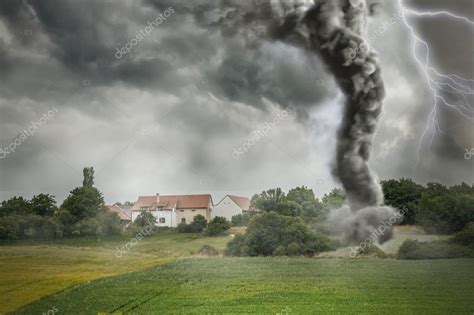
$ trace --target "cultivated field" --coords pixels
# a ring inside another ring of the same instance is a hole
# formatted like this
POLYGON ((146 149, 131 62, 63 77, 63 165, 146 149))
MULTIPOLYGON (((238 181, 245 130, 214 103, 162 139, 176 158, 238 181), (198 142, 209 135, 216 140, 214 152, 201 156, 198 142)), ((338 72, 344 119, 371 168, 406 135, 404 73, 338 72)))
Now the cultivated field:
MULTIPOLYGON (((206 314, 211 313, 259 313, 274 314, 292 310, 287 314, 348 313, 462 313, 471 314, 474 310, 471 296, 474 291, 474 259, 403 261, 390 259, 360 258, 337 258, 338 255, 321 255, 328 258, 248 258, 202 257, 197 255, 198 249, 205 244, 212 245, 222 253, 230 237, 206 237, 194 234, 180 234, 169 232, 145 238, 132 247, 131 252, 116 258, 116 248, 124 246, 131 239, 126 237, 102 240, 92 238, 70 239, 53 242, 20 241, 2 244, 0 250, 0 313, 11 312, 23 306, 17 313, 30 314, 42 314, 54 308, 58 309, 57 314, 144 313, 206 314)), ((413 228, 406 228, 397 231, 395 239, 386 248, 391 252, 405 237, 436 240, 435 236, 424 235, 413 228)))
POLYGON ((204 244, 211 245, 222 251, 230 237, 219 237, 213 238, 203 237, 192 234, 163 233, 158 235, 145 238, 132 247, 130 253, 123 254, 120 258, 116 257, 116 247, 122 247, 130 241, 130 237, 117 238, 98 241, 96 238, 66 239, 55 242, 43 242, 21 241, 3 243, 0 247, 0 314, 12 311, 30 302, 62 290, 74 285, 95 279, 139 270, 168 262, 175 258, 192 256, 204 244))
POLYGON ((472 294, 474 287, 474 272, 471 259, 408 261, 369 259, 259 258, 204 258, 182 260, 143 271, 94 281, 62 292, 34 303, 23 309, 19 314, 38 314, 55 306, 63 314, 91 314, 121 312, 125 314, 230 314, 241 313, 274 314, 287 310, 289 314, 325 314, 329 313, 382 314, 473 314, 472 294))

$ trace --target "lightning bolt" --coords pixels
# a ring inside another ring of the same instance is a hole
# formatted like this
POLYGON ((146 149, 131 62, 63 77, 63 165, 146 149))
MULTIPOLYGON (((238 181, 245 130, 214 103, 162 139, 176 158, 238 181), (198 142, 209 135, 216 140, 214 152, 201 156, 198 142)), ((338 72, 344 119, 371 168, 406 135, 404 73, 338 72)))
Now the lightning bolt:
POLYGON ((431 61, 430 45, 420 36, 413 25, 408 20, 407 16, 411 15, 421 17, 437 17, 442 16, 460 22, 474 26, 474 22, 466 17, 457 15, 444 10, 442 11, 419 11, 406 7, 403 0, 397 0, 399 8, 402 14, 402 21, 408 29, 412 37, 413 44, 412 48, 413 58, 419 67, 432 95, 433 101, 432 109, 428 117, 426 125, 419 140, 417 151, 417 160, 414 169, 414 178, 420 161, 420 152, 426 137, 429 137, 429 142, 428 149, 431 153, 431 146, 435 137, 437 132, 444 133, 448 130, 442 130, 437 119, 437 111, 440 105, 458 112, 465 119, 472 121, 474 112, 473 108, 469 104, 468 97, 474 95, 474 80, 461 77, 455 74, 444 74, 433 65, 431 61), (463 101, 461 105, 456 105, 449 102, 444 95, 449 95, 460 98, 463 101))

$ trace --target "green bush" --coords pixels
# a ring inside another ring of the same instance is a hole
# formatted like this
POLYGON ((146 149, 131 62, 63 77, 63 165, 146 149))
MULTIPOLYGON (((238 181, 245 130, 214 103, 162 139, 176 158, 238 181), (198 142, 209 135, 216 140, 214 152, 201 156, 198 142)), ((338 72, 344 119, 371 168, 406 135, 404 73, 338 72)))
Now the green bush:
POLYGON ((228 221, 223 217, 215 217, 215 218, 211 220, 207 226, 204 231, 204 234, 210 236, 214 236, 223 235, 231 226, 230 222, 228 221))
POLYGON ((333 249, 329 238, 317 233, 311 232, 303 222, 301 218, 292 217, 280 215, 274 212, 269 212, 256 215, 251 220, 244 235, 237 235, 227 246, 226 255, 233 256, 277 256, 286 255, 290 256, 299 255, 311 256, 317 253, 333 249))
POLYGON ((0 238, 3 239, 13 240, 21 238, 20 226, 16 215, 8 215, 10 216, 5 216, 0 218, 0 238))
POLYGON ((437 183, 428 183, 427 187, 421 195, 417 208, 416 217, 417 223, 421 225, 427 232, 431 233, 450 234, 460 231, 466 227, 469 223, 474 221, 474 186, 470 186, 466 184, 456 185, 449 188, 437 183))
POLYGON ((179 223, 177 227, 177 232, 180 233, 190 233, 189 231, 188 224, 184 223, 179 223))
POLYGON ((232 217, 231 220, 232 226, 240 227, 241 226, 247 226, 248 223, 251 217, 251 214, 247 213, 243 213, 245 214, 239 214, 232 217))
POLYGON ((156 225, 157 223, 156 217, 150 212, 144 211, 142 211, 137 217, 132 224, 141 228, 142 228, 149 225, 156 225))
POLYGON ((463 245, 474 245, 474 222, 470 222, 464 229, 454 234, 454 235, 451 240, 455 243, 463 245))
POLYGON ((240 234, 236 234, 234 238, 228 243, 225 251, 225 255, 230 256, 244 256, 244 252, 246 252, 245 245, 245 239, 244 235, 240 234))
POLYGON ((356 257, 357 256, 368 256, 380 258, 389 258, 390 256, 377 246, 373 244, 370 244, 370 245, 363 248, 359 247, 358 250, 356 257))
POLYGON ((182 223, 178 224, 177 228, 177 232, 182 233, 198 233, 202 232, 207 225, 207 221, 205 217, 201 215, 196 215, 193 219, 193 220, 189 225, 185 223, 182 223))
POLYGON ((44 239, 60 237, 63 235, 62 226, 57 221, 52 218, 43 217, 38 215, 29 214, 27 215, 12 215, 0 217, 0 239, 6 239, 11 240, 31 238, 40 239, 44 239))
POLYGON ((420 242, 416 240, 408 239, 399 247, 398 254, 399 259, 434 259, 451 258, 470 257, 474 257, 473 250, 467 247, 455 244, 445 241, 424 242, 420 242))

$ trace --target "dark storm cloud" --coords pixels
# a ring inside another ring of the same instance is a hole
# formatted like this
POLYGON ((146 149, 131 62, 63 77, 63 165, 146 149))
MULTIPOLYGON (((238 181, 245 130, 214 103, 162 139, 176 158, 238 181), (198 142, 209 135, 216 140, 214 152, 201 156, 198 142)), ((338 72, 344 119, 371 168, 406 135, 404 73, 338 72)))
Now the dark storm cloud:
MULTIPOLYGON (((52 192, 61 200, 68 191, 79 184, 81 167, 93 165, 100 170, 97 180, 109 201, 116 199, 133 199, 137 194, 163 192, 186 193, 184 186, 194 185, 194 192, 240 188, 248 195, 279 184, 284 188, 305 184, 323 194, 333 186, 327 164, 334 153, 328 144, 332 129, 339 124, 337 88, 317 56, 308 55, 300 46, 304 44, 290 22, 281 25, 281 15, 275 13, 268 1, 212 0, 83 1, 63 0, 1 0, 0 6, 0 142, 3 147, 33 120, 53 106, 59 107, 58 115, 34 137, 27 140, 16 153, 1 161, 0 199, 18 191, 26 195, 43 191, 52 192), (288 105, 298 112, 298 121, 289 120, 274 130, 271 137, 263 140, 245 156, 231 161, 232 149, 247 140, 252 132, 288 105), (143 28, 171 6, 176 11, 122 58, 115 58, 116 49, 124 46, 143 28), (328 182, 326 186, 314 185, 312 171, 328 182), (153 130, 149 135, 142 136, 143 128, 153 130), (199 186, 203 177, 208 186, 199 186)), ((430 108, 429 93, 410 56, 406 29, 398 25, 379 40, 388 89, 396 94, 388 98, 379 133, 375 139, 375 156, 384 150, 384 158, 372 159, 375 169, 383 177, 411 176, 417 142, 430 108)), ((439 178, 453 181, 449 173, 456 168, 456 180, 468 175, 469 166, 447 158, 447 168, 437 168, 439 178)), ((449 137, 432 149, 434 157, 447 144, 449 137)), ((383 2, 381 10, 389 16, 395 8, 383 2)), ((451 133, 460 148, 467 144, 451 133)), ((380 23, 384 19, 375 17, 370 23, 380 23)))
MULTIPOLYGON (((86 79, 92 81, 97 85, 109 85, 119 81, 138 86, 153 84, 170 88, 163 79, 170 76, 171 63, 157 55, 144 59, 131 57, 118 60, 114 57, 115 49, 121 47, 132 39, 128 28, 131 22, 135 23, 142 27, 146 26, 147 16, 142 16, 135 20, 134 12, 122 3, 118 3, 114 6, 109 2, 87 1, 33 1, 2 2, 1 10, 9 28, 16 38, 25 38, 20 34, 26 29, 34 34, 43 33, 52 44, 48 47, 51 56, 65 66, 78 81, 86 79)), ((1 62, 10 65, 17 61, 11 56, 5 56, 1 62)))

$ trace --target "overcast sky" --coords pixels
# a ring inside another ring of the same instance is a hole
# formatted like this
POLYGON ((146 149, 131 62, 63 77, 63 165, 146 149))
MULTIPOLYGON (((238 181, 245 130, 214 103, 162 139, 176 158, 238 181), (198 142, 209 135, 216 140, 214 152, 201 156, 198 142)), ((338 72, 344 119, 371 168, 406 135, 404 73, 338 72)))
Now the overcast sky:
MULTIPOLYGON (((243 5, 233 0, 163 1, 89 0, 1 0, 0 6, 0 146, 3 150, 17 140, 13 150, 0 159, 0 200, 16 195, 28 197, 42 192, 54 194, 60 202, 75 187, 82 183, 82 167, 93 166, 96 171, 95 182, 107 202, 134 200, 140 195, 156 194, 212 193, 215 201, 227 193, 246 196, 277 186, 286 190, 301 185, 309 186, 320 196, 339 184, 331 177, 330 169, 343 99, 332 79, 316 56, 302 49, 267 36, 267 20, 278 19, 274 6, 265 6, 266 0, 256 0, 252 5, 243 5), (259 130, 269 131, 252 144, 244 154, 235 154, 259 130), (42 117, 44 123, 29 137, 21 134, 42 117), (128 44, 134 44, 128 52, 117 53, 128 44)), ((413 57, 412 38, 402 19, 397 19, 372 44, 379 53, 387 91, 383 113, 374 142, 371 166, 381 179, 410 177, 421 183, 438 181, 448 184, 474 181, 474 157, 466 160, 465 153, 473 147, 472 96, 465 99, 451 95, 448 100, 458 107, 465 106, 462 112, 438 104, 436 115, 440 130, 433 135, 430 127, 417 150, 433 106, 433 96, 413 57)), ((432 65, 443 72, 473 79, 473 25, 440 17, 432 18, 411 16, 409 20, 431 47, 432 65)), ((445 8, 474 20, 472 0, 454 2, 431 0, 406 2, 407 6, 424 10, 445 8)), ((383 1, 369 20, 369 35, 398 11, 394 1, 383 1)))

